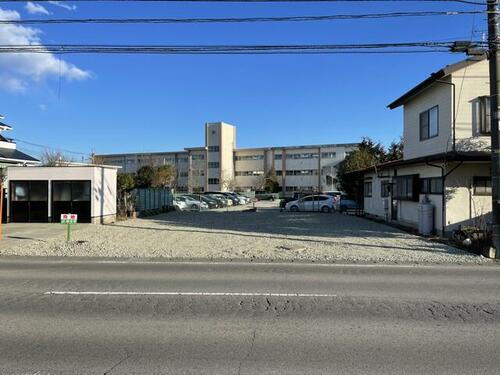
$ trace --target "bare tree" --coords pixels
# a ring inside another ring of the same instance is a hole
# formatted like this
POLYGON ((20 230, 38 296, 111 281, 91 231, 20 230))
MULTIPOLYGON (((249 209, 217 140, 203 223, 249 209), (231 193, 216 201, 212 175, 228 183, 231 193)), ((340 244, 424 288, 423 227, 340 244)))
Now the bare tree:
POLYGON ((220 182, 222 189, 223 190, 227 190, 232 191, 234 190, 236 186, 236 182, 234 177, 227 172, 228 171, 223 170, 221 173, 221 177, 220 182))
POLYGON ((42 165, 47 166, 55 166, 59 167, 63 166, 67 166, 71 161, 68 157, 59 151, 51 150, 47 149, 42 153, 41 158, 42 165))

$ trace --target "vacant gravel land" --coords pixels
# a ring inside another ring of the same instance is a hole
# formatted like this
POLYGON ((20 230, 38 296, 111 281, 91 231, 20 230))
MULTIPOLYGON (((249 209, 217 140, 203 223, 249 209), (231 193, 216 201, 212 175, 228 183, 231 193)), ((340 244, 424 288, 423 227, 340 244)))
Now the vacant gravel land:
POLYGON ((326 262, 339 261, 417 263, 488 263, 488 259, 476 256, 442 244, 434 243, 387 226, 356 217, 334 214, 280 212, 275 209, 264 209, 257 212, 230 211, 188 212, 176 212, 104 226, 93 225, 79 226, 72 236, 73 242, 68 245, 64 242, 64 231, 62 227, 57 235, 42 239, 26 239, 0 249, 0 254, 12 255, 131 257, 196 258, 244 258, 259 259, 321 261, 326 262))

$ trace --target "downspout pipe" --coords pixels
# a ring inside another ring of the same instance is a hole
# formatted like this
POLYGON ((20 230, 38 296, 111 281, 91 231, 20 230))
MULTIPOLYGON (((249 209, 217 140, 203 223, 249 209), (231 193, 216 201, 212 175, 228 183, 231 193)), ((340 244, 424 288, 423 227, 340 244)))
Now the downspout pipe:
POLYGON ((442 197, 442 232, 441 230, 442 237, 445 237, 446 217, 446 195, 445 186, 446 178, 454 171, 460 167, 463 163, 463 161, 460 161, 459 164, 446 173, 445 174, 445 169, 443 166, 432 164, 426 161, 426 165, 433 167, 438 168, 441 170, 441 176, 443 188, 442 197))
POLYGON ((436 83, 440 83, 445 84, 452 86, 453 93, 452 114, 452 151, 455 152, 456 150, 456 86, 454 83, 437 79, 439 80, 435 80, 436 83))

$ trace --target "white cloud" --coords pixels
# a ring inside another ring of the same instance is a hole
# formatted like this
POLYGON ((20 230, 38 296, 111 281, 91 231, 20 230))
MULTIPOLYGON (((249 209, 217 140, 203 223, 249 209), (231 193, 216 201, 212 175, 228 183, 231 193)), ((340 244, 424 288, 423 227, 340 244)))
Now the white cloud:
POLYGON ((54 5, 71 11, 75 11, 77 9, 76 5, 70 5, 63 3, 62 3, 59 1, 48 1, 48 3, 54 5))
MULTIPOLYGON (((60 76, 70 81, 75 80, 83 80, 90 77, 90 72, 81 69, 70 63, 56 57, 50 53, 43 53, 39 54, 31 53, 2 53, 0 56, 0 72, 2 72, 2 77, 5 81, 0 86, 12 92, 23 92, 29 87, 29 83, 40 81, 47 77, 54 76, 60 76)), ((0 26, 0 45, 42 45, 39 35, 41 34, 40 30, 34 28, 16 25, 5 24, 0 26)), ((22 19, 17 11, 0 9, 0 19, 9 20, 17 20, 22 19)))
POLYGON ((27 87, 27 83, 21 80, 14 77, 5 76, 1 76, 0 79, 0 88, 13 93, 22 93, 26 91, 27 87))
POLYGON ((27 2, 27 5, 26 3, 25 8, 29 14, 40 14, 49 15, 50 13, 48 10, 41 5, 37 4, 35 4, 32 2, 27 2))

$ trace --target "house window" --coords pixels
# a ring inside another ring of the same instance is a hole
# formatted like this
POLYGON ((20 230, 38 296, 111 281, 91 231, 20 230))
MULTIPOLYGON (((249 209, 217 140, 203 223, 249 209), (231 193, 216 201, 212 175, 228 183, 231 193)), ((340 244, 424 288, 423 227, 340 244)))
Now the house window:
POLYGON ((364 185, 364 197, 372 197, 372 183, 371 181, 369 182, 365 182, 364 185))
POLYGON ((387 180, 385 181, 381 181, 381 197, 388 197, 390 196, 391 186, 391 182, 387 180))
POLYGON ((208 151, 211 152, 219 152, 220 149, 219 146, 208 146, 208 151))
POLYGON ((443 194, 443 185, 442 178, 438 177, 434 177, 436 178, 424 178, 420 179, 420 193, 427 194, 443 194))
POLYGON ((485 135, 491 134, 490 110, 490 98, 487 96, 483 96, 478 98, 477 129, 478 133, 485 135))
POLYGON ((395 187, 394 191, 393 198, 397 200, 403 200, 418 201, 419 197, 418 186, 419 188, 418 181, 419 183, 418 175, 410 175, 406 176, 399 176, 394 178, 395 183, 395 187))
POLYGON ((439 113, 438 106, 436 106, 420 114, 420 140, 426 140, 438 136, 439 130, 439 113))
POLYGON ((208 184, 213 185, 218 185, 219 183, 219 179, 217 178, 209 178, 208 180, 208 184))
POLYGON ((219 168, 219 162, 208 162, 208 168, 219 168))
POLYGON ((491 177, 474 177, 473 183, 474 191, 474 195, 478 195, 480 196, 482 195, 487 196, 492 194, 491 177))

